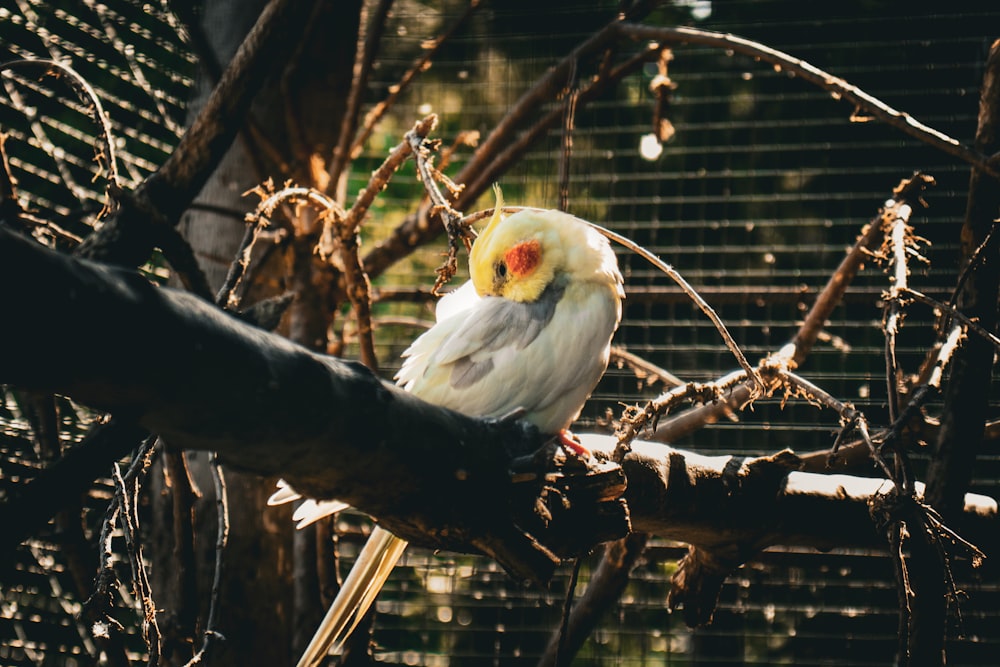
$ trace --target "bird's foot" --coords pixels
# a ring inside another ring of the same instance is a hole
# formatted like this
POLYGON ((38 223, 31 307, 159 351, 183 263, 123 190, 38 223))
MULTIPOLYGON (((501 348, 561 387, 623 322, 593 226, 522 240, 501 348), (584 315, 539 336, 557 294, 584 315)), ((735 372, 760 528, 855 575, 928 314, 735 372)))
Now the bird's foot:
POLYGON ((591 452, 580 444, 579 440, 572 432, 567 429, 563 429, 558 432, 557 437, 558 442, 567 452, 571 452, 581 459, 591 459, 591 452))

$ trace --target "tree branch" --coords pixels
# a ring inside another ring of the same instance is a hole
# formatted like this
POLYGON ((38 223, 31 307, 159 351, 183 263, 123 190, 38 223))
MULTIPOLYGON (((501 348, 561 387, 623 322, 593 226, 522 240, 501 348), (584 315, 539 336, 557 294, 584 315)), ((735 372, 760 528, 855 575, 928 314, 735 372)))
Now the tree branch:
POLYGON ((311 3, 288 0, 272 0, 263 11, 227 68, 202 110, 165 163, 138 188, 134 195, 134 205, 124 204, 103 227, 86 238, 75 252, 80 256, 132 267, 145 263, 156 241, 155 224, 177 225, 181 215, 201 189, 239 132, 254 97, 270 73, 286 62, 308 17, 311 3), (158 220, 150 217, 151 210, 158 214, 158 220))
MULTIPOLYGON (((610 463, 573 467, 527 423, 476 419, 427 403, 379 379, 358 364, 319 355, 243 323, 190 294, 151 285, 136 274, 59 255, 0 227, 0 282, 14 286, 6 298, 14 313, 33 305, 33 319, 0 330, 0 350, 12 351, 0 366, 0 381, 29 389, 56 392, 135 421, 179 447, 215 451, 231 466, 266 475, 280 474, 303 493, 320 498, 339 498, 379 518, 388 529, 418 544, 457 551, 480 551, 495 558, 517 577, 545 580, 559 560, 625 534, 630 529, 621 496, 628 476, 627 507, 634 529, 687 542, 711 554, 750 554, 772 543, 825 547, 880 544, 868 518, 867 499, 880 481, 791 472, 800 462, 789 452, 753 460, 701 456, 650 443, 635 443, 620 467, 610 463), (58 324, 69 320, 82 324, 69 340, 58 324), (122 323, 146 323, 140 340, 122 323)), ((998 534, 995 502, 978 496, 967 508, 961 529, 990 552, 998 534)), ((586 436, 583 444, 606 460, 614 449, 615 437, 586 436)), ((12 515, 25 508, 9 501, 2 509, 12 515)), ((105 456, 90 459, 102 467, 111 460, 105 456)))
POLYGON ((834 99, 841 100, 854 105, 851 121, 878 120, 967 163, 996 180, 1000 180, 1000 170, 990 159, 990 152, 967 147, 957 140, 918 121, 907 113, 896 110, 866 92, 844 80, 790 55, 751 40, 732 35, 684 27, 669 28, 620 22, 613 27, 619 35, 639 41, 654 41, 673 44, 680 43, 704 45, 739 53, 770 64, 780 71, 787 71, 800 79, 830 92, 834 99))
POLYGON ((3 327, 0 349, 18 352, 0 366, 0 381, 29 389, 42 387, 150 428, 176 447, 216 451, 228 465, 260 474, 280 474, 303 493, 320 498, 338 498, 378 518, 393 532, 417 544, 454 550, 479 551, 493 556, 519 578, 545 580, 562 557, 627 533, 627 514, 619 497, 624 486, 618 466, 559 471, 559 462, 550 463, 558 447, 539 449, 544 441, 534 428, 522 422, 474 419, 427 403, 377 378, 362 366, 312 353, 278 336, 248 326, 189 294, 151 285, 138 275, 59 255, 0 227, 0 281, 24 285, 6 302, 15 312, 31 303, 37 316, 23 326, 3 327), (60 334, 64 321, 90 323, 68 341, 60 334), (121 323, 145 323, 142 339, 121 323))
MULTIPOLYGON (((796 366, 801 365, 807 357, 830 315, 840 302, 863 263, 869 258, 871 252, 881 246, 884 233, 882 222, 885 218, 896 215, 895 211, 899 206, 909 205, 920 198, 925 189, 935 182, 932 178, 919 173, 901 181, 893 191, 892 197, 886 202, 860 235, 855 244, 848 252, 817 298, 796 334, 780 353, 796 366)), ((665 442, 674 441, 743 406, 750 397, 750 388, 740 385, 735 387, 723 400, 688 410, 662 422, 657 428, 652 439, 665 442)))

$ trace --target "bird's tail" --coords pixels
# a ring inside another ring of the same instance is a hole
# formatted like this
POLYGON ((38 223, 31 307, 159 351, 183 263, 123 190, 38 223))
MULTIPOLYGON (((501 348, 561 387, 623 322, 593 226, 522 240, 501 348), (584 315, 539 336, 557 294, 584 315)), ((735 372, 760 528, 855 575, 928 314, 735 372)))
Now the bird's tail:
POLYGON ((345 642, 372 604, 407 545, 407 541, 394 535, 376 525, 331 606, 298 663, 298 667, 315 667, 330 653, 340 653, 345 642))

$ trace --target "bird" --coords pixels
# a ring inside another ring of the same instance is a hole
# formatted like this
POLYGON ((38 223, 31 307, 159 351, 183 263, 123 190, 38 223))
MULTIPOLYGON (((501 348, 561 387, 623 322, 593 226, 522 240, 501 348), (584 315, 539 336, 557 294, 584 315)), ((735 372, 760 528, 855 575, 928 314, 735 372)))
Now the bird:
MULTIPOLYGON (((622 316, 623 280, 608 240, 586 221, 557 210, 525 208, 505 217, 502 191, 495 185, 496 205, 488 224, 476 238, 469 253, 470 281, 440 299, 435 311, 436 323, 409 346, 394 380, 406 390, 428 402, 473 416, 499 418, 514 415, 531 423, 542 433, 554 436, 573 456, 590 456, 568 430, 608 366, 612 338, 622 316)), ((304 667, 318 664, 330 651, 337 652, 369 608, 407 544, 377 524, 298 665, 304 667)), ((295 512, 300 527, 347 506, 342 502, 306 499, 295 512)), ((281 482, 268 504, 278 504, 301 498, 293 488, 281 482)))

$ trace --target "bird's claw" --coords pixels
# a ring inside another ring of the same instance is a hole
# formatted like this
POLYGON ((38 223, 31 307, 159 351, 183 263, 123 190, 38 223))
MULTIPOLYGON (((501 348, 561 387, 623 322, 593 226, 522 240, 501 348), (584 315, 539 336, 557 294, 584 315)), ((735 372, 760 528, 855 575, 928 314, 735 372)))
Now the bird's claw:
POLYGON ((564 429, 557 434, 556 439, 566 452, 570 452, 580 459, 585 460, 589 460, 592 456, 590 451, 581 445, 578 438, 570 430, 564 429))

